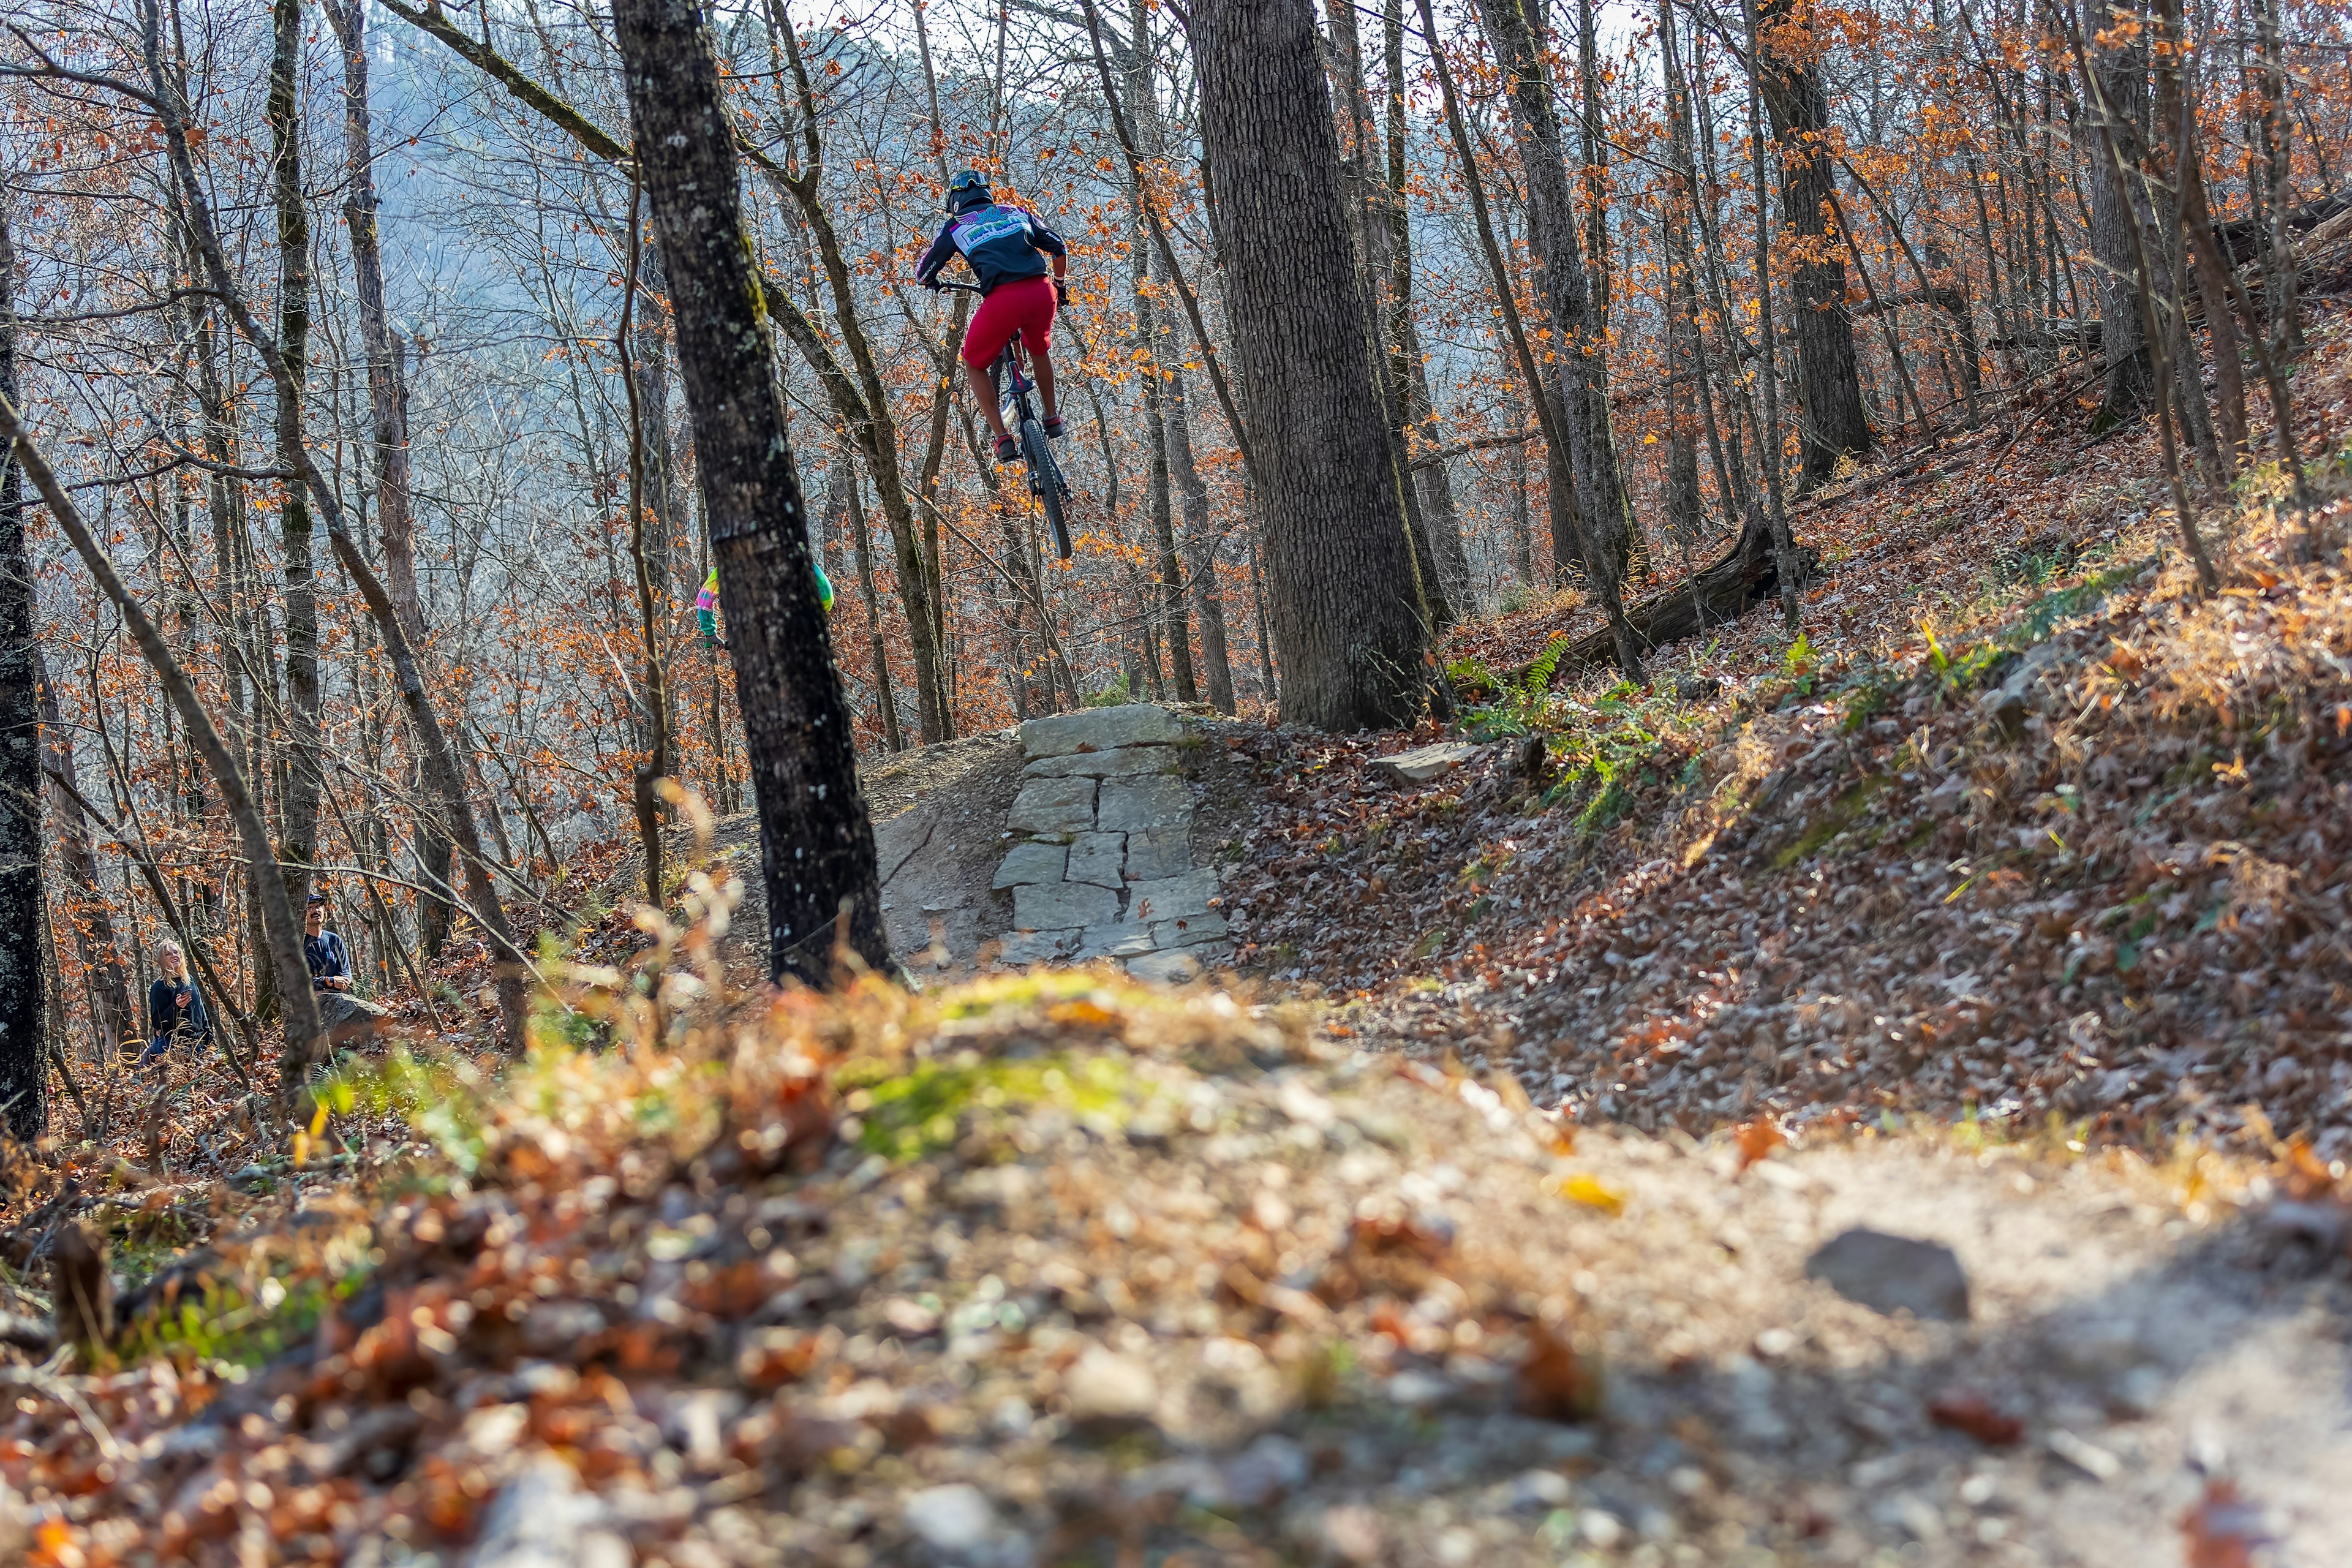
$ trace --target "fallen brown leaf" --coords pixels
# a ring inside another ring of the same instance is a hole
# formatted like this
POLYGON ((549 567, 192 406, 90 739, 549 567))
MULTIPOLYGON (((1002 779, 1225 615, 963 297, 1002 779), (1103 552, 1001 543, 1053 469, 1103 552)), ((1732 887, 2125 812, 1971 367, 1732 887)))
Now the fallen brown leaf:
POLYGON ((2023 1420, 1995 1409, 1982 1394, 1973 1390, 1953 1389, 1933 1399, 1927 1408, 1932 1424, 1963 1433, 1990 1447, 2011 1447, 2021 1440, 2026 1430, 2023 1420))

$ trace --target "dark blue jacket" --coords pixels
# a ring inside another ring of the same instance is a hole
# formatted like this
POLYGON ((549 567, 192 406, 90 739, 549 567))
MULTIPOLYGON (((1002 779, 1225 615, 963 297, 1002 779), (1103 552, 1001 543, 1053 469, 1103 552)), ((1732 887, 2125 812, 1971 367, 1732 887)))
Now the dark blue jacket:
POLYGON ((304 951, 306 963, 314 982, 314 992, 324 989, 318 982, 328 977, 349 978, 347 952, 339 934, 331 931, 326 931, 315 937, 304 935, 304 951))
POLYGON ((184 1023, 197 1032, 209 1032, 210 1018, 192 978, 184 976, 177 981, 160 976, 152 983, 148 997, 149 1034, 151 1037, 170 1035, 184 1023))
POLYGON ((917 281, 929 284, 955 254, 962 254, 984 293, 1004 282, 1045 276, 1048 267, 1040 253, 1066 256, 1065 241, 1040 220, 1024 209, 998 205, 986 205, 965 209, 948 219, 916 267, 917 281))

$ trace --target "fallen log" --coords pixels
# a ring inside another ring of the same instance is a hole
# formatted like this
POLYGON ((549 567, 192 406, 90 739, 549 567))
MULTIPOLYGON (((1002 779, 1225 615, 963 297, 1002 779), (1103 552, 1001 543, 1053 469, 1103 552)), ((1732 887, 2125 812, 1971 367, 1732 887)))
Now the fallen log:
MULTIPOLYGON (((1666 590, 1627 606, 1627 617, 1646 650, 1686 638, 1738 618, 1779 595, 1778 566, 1769 528, 1759 519, 1750 518, 1726 556, 1666 590)), ((1553 678, 1612 659, 1614 643, 1605 624, 1570 643, 1559 662, 1553 678)), ((1805 577, 1810 579, 1819 561, 1817 552, 1801 546, 1799 552, 1805 577)))

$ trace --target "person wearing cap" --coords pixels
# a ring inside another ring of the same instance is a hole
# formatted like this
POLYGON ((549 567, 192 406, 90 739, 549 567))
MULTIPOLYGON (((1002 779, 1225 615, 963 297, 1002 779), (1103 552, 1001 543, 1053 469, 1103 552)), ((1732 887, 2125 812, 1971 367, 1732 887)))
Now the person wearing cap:
POLYGON ((1026 209, 997 204, 980 174, 967 170, 953 176, 948 190, 948 218, 916 267, 917 281, 937 290, 939 273, 954 255, 963 256, 984 296, 967 326, 961 354, 970 384, 994 436, 996 460, 1010 464, 1018 455, 1018 444, 1005 426, 988 369, 1018 331, 1029 351, 1047 437, 1059 438, 1065 428, 1057 409, 1049 340, 1057 305, 1066 303, 1066 246, 1062 238, 1026 209))
POLYGON ((338 932, 326 929, 327 898, 315 892, 308 900, 303 946, 321 1022, 332 1040, 370 1033, 385 1009, 351 994, 352 984, 347 951, 338 932))
POLYGON ((147 999, 149 1043, 139 1059, 142 1067, 166 1054, 180 1041, 198 1042, 209 1037, 211 1025, 207 1009, 187 969, 184 952, 177 942, 166 939, 156 950, 159 976, 151 984, 147 999))

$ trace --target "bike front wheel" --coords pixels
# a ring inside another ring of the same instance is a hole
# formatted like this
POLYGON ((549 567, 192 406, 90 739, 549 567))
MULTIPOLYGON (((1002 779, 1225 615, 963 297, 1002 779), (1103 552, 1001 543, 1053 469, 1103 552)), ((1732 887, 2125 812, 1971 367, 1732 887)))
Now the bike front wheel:
POLYGON ((1029 471, 1032 489, 1041 500, 1059 559, 1067 560, 1072 557, 1072 545, 1065 517, 1066 488, 1041 424, 1033 417, 1021 421, 1021 445, 1029 471))

